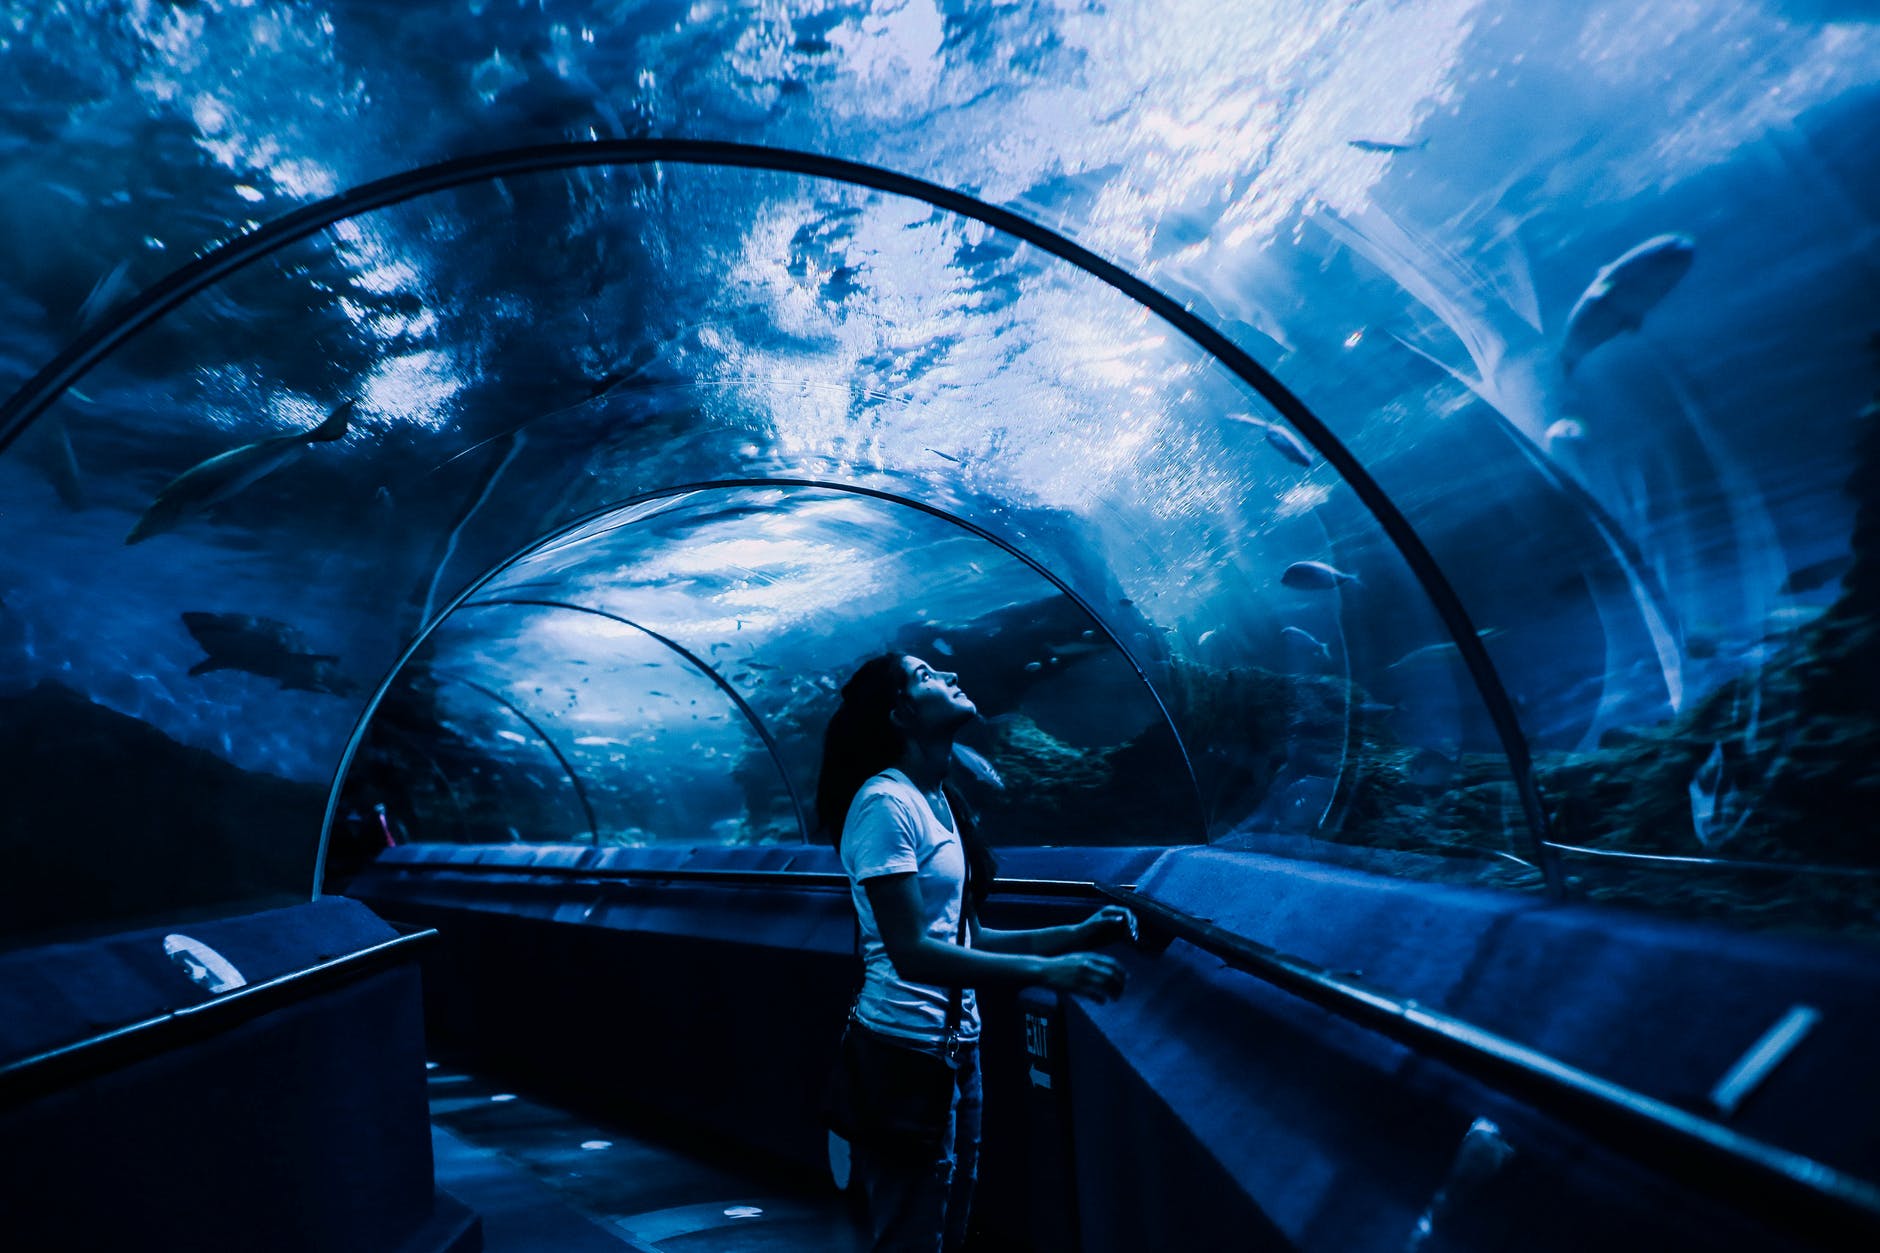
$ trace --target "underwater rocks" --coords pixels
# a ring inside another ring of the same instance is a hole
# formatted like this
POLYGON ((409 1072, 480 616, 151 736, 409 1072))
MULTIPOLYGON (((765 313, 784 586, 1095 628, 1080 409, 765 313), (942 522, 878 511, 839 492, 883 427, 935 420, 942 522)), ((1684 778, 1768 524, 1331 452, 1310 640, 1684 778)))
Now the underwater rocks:
POLYGON ((99 705, 70 688, 46 681, 25 692, 0 697, 0 760, 6 761, 8 797, 0 837, 10 859, 0 883, 0 932, 11 936, 44 930, 73 935, 90 927, 118 929, 143 919, 266 907, 309 899, 327 793, 323 786, 247 772, 204 750, 180 744, 147 723, 99 705))

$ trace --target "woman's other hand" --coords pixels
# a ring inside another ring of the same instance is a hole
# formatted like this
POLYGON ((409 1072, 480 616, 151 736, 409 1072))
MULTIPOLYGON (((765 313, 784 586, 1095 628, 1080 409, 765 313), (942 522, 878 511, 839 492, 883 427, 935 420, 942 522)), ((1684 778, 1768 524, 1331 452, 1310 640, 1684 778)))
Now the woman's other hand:
POLYGON ((1126 941, 1136 940, 1138 933, 1135 918, 1127 908, 1117 903, 1105 906, 1078 925, 1080 933, 1079 949, 1095 949, 1126 941))
POLYGON ((1044 967, 1042 982, 1055 990, 1088 997, 1099 1002, 1106 1002, 1120 995, 1126 982, 1125 970, 1117 960, 1106 955, 1090 953, 1077 953, 1049 959, 1044 967))

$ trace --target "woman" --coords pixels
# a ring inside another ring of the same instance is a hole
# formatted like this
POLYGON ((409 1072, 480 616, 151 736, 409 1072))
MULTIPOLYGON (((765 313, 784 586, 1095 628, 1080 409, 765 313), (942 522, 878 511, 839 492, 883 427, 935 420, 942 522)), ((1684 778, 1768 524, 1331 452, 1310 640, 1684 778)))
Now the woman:
POLYGON ((952 675, 915 657, 888 653, 864 664, 846 686, 826 733, 816 808, 842 856, 861 930, 864 979, 844 1040, 845 1073, 859 1103, 901 1124, 895 1134, 862 1134, 852 1148, 853 1178, 863 1191, 876 1250, 957 1250, 963 1242, 977 1166, 981 1095, 975 986, 1037 984, 1106 1001, 1121 992, 1125 974, 1116 959, 1086 951, 1125 939, 1131 934, 1129 912, 1113 904, 1074 926, 1002 932, 979 925, 978 910, 992 884, 994 860, 975 835, 970 816, 946 782, 954 736, 977 712, 952 675), (941 1101, 923 1100, 936 1073, 941 1101), (937 1058, 957 1065, 949 1083, 937 1058))

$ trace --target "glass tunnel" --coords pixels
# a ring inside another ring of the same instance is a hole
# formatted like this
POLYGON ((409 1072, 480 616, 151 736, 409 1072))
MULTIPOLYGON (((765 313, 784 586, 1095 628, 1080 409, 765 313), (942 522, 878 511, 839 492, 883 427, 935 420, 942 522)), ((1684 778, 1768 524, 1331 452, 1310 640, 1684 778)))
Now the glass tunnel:
POLYGON ((1880 19, 1856 0, 1120 0, 0 0, 0 723, 0 1139, 54 1232, 109 1173, 127 1223, 198 1195, 179 1136, 212 1153, 229 1211, 176 1210, 177 1231, 226 1220, 234 1247, 470 1252, 424 1061, 463 1052, 462 1090, 515 1072, 818 1173, 828 1141, 811 1091, 852 987, 862 930, 815 803, 825 727, 858 665, 894 652, 954 673, 977 707, 949 769, 1003 867, 989 925, 1076 931, 1106 902, 1135 909, 1126 998, 988 989, 984 1212, 998 1248, 1217 1247, 1167 1233, 1216 1221, 1255 1249, 1810 1247, 1880 1225, 1880 1075, 1880 824, 1880 19), (327 1242, 252 1236, 300 1214, 327 1242), (249 1123, 295 1128, 249 1153, 249 1123))
POLYGON ((1814 932, 1871 934, 1876 918, 1871 570, 1875 27, 1836 4, 1285 6, 1204 22, 909 2, 802 11, 633 5, 602 20, 583 6, 299 4, 16 6, 0 47, 10 71, 8 244, 3 562, 13 943, 185 910, 294 899, 376 840, 733 845, 809 842, 819 729, 847 672, 875 651, 912 651, 955 670, 982 707, 967 784, 1000 845, 1202 844, 1814 932))

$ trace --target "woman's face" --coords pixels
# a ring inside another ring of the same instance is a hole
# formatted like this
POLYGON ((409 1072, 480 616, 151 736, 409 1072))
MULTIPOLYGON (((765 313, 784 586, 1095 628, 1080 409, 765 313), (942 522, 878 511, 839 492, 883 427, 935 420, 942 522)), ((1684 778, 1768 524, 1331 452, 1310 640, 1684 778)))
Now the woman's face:
POLYGON ((905 702, 909 712, 906 728, 912 734, 935 731, 952 731, 972 719, 977 713, 975 703, 957 686, 957 677, 954 673, 936 670, 922 659, 910 655, 903 658, 903 667, 906 678, 905 702))

